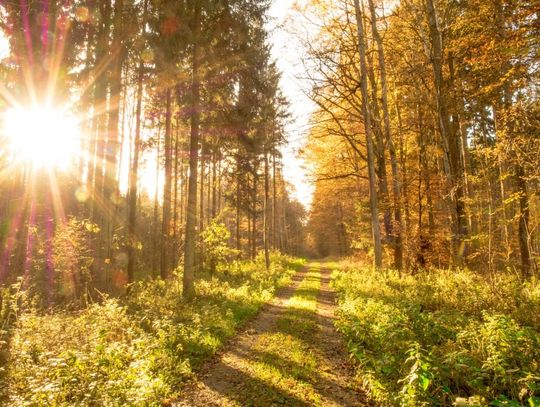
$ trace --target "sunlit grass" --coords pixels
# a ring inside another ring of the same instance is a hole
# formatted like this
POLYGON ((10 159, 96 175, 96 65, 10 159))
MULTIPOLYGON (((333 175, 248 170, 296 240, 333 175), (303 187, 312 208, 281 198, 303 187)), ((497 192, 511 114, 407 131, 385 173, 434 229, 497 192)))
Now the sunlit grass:
POLYGON ((373 398, 384 404, 413 406, 428 405, 527 405, 540 406, 540 380, 537 373, 540 367, 539 298, 540 290, 537 281, 521 282, 516 276, 503 274, 489 278, 468 270, 441 270, 423 271, 411 276, 388 270, 375 270, 370 267, 357 267, 344 263, 342 270, 336 273, 334 284, 340 296, 337 326, 347 339, 350 353, 358 362, 358 373, 373 398))
MULTIPOLYGON (((311 269, 299 285, 295 293, 286 303, 287 310, 277 321, 277 325, 275 329, 261 335, 257 340, 251 353, 254 357, 240 359, 241 369, 248 377, 245 385, 248 390, 241 393, 250 398, 238 401, 245 402, 252 400, 257 400, 258 405, 271 405, 275 403, 314 405, 322 405, 322 395, 317 392, 313 385, 317 381, 319 361, 312 347, 312 340, 318 329, 317 320, 317 298, 321 285, 319 269, 311 269)), ((228 396, 239 398, 243 397, 239 392, 228 396)))
POLYGON ((212 279, 201 278, 197 282, 198 297, 193 301, 185 301, 182 296, 180 280, 141 282, 134 286, 129 296, 123 299, 109 299, 76 313, 60 312, 51 315, 28 311, 18 321, 12 336, 6 382, 0 382, 0 395, 5 397, 6 405, 161 405, 166 398, 175 396, 183 384, 193 376, 194 372, 218 350, 228 338, 235 334, 240 325, 257 313, 261 306, 272 297, 278 287, 289 282, 291 276, 300 263, 284 256, 272 255, 272 269, 267 273, 262 262, 237 264, 226 274, 215 275, 212 279))

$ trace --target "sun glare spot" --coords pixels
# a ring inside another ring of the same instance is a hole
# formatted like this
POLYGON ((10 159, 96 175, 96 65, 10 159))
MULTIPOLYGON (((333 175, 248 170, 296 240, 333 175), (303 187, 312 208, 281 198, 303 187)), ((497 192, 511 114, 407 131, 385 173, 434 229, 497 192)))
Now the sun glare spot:
POLYGON ((59 110, 40 107, 42 108, 14 108, 6 111, 4 115, 3 132, 8 141, 10 149, 15 161, 27 163, 37 167, 50 169, 55 168, 66 169, 73 160, 79 150, 80 132, 77 120, 73 117, 59 110))

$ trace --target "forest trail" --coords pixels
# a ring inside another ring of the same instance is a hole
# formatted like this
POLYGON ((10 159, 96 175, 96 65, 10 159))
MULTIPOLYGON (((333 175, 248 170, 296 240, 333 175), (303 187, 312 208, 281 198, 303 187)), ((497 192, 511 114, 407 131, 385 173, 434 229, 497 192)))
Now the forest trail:
POLYGON ((331 270, 316 264, 309 264, 296 274, 291 285, 278 292, 272 303, 268 304, 240 335, 233 339, 225 350, 203 368, 197 380, 183 389, 183 397, 175 402, 174 406, 271 406, 275 405, 298 406, 364 406, 369 404, 361 390, 352 387, 356 380, 340 335, 334 329, 333 322, 335 307, 334 294, 329 285, 331 270))

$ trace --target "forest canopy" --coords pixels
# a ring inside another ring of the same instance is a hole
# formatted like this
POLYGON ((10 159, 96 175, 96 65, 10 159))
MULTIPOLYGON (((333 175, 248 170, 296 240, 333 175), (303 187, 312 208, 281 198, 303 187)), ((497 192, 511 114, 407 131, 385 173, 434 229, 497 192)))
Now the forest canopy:
POLYGON ((400 269, 415 269, 430 266, 444 267, 466 265, 491 271, 514 267, 527 277, 538 268, 540 154, 539 89, 539 7, 535 2, 412 0, 384 4, 375 0, 356 2, 330 1, 312 2, 301 11, 314 26, 305 40, 306 52, 304 62, 311 84, 310 96, 316 105, 305 156, 314 166, 315 194, 308 228, 312 245, 322 255, 343 255, 370 249, 375 262, 380 267, 384 250, 387 265, 400 269))
POLYGON ((184 288, 192 292, 194 271, 209 260, 207 254, 212 253, 201 233, 222 224, 232 233, 227 242, 238 251, 237 256, 254 258, 259 249, 278 249, 295 254, 301 247, 303 214, 287 191, 289 187, 283 176, 280 148, 286 141, 287 102, 279 87, 280 73, 272 60, 266 27, 268 4, 264 1, 202 2, 105 0, 101 1, 51 2, 47 7, 36 1, 24 6, 9 1, 0 5, 2 35, 9 44, 7 55, 0 63, 1 177, 0 281, 8 285, 24 275, 24 284, 43 290, 45 305, 76 298, 93 286, 103 292, 119 293, 136 280, 154 276, 169 277, 180 264, 185 265, 184 288))

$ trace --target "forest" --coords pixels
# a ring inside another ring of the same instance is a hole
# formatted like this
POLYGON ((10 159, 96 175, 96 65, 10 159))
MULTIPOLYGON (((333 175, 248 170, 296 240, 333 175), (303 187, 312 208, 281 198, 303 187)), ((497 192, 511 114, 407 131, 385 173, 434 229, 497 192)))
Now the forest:
POLYGON ((0 406, 540 406, 540 2, 534 0, 13 0, 0 0, 0 406), (308 184, 313 192, 307 201, 297 192, 308 184), (293 91, 292 71, 302 94, 293 91), (285 43, 288 53, 278 48, 277 39, 285 43), (309 105, 310 113, 294 114, 309 105))

